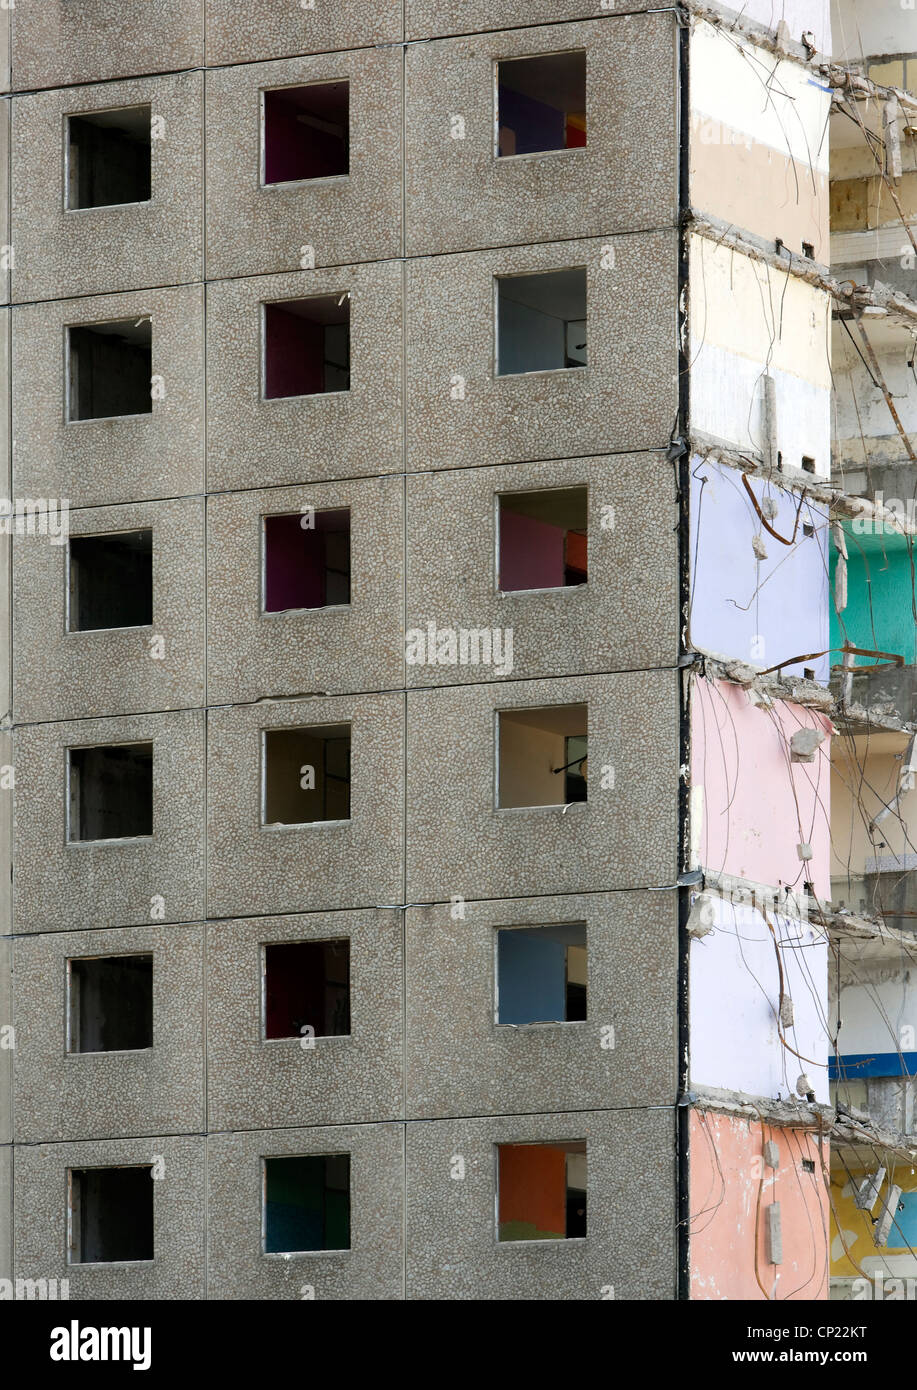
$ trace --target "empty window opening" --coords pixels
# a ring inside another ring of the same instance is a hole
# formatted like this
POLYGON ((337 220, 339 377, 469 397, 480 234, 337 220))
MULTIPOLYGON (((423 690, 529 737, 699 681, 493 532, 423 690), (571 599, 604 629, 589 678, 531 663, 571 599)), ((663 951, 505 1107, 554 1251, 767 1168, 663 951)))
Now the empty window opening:
POLYGON ((264 395, 269 399, 284 398, 350 390, 350 293, 345 293, 264 305, 265 371, 264 395))
POLYGON ((152 413, 152 325, 148 318, 139 322, 128 320, 92 325, 71 326, 68 331, 69 392, 69 420, 76 421, 152 413))
POLYGON ((349 169, 349 84, 344 81, 264 91, 264 183, 268 185, 297 181, 348 175, 349 169))
POLYGON ((133 107, 68 117, 67 125, 68 194, 67 205, 69 209, 87 209, 149 201, 151 196, 151 106, 144 105, 133 107))
POLYGON ((153 957, 147 954, 117 957, 74 959, 69 962, 69 1052, 74 1053, 92 1053, 149 1049, 153 1043, 153 957))
POLYGON ((154 1256, 153 1185, 150 1165, 104 1168, 76 1169, 70 1171, 70 1263, 99 1263, 152 1260, 154 1256))
POLYGON ((263 760, 264 774, 263 823, 267 825, 297 825, 316 822, 346 820, 350 819, 350 726, 345 724, 325 727, 264 730, 263 760))
POLYGON ((264 945, 264 1014, 266 1039, 302 1037, 304 1029, 313 1029, 311 1036, 341 1036, 350 1034, 350 943, 348 939, 264 945))
POLYGON ((587 800, 587 705, 581 704, 506 711, 498 713, 498 807, 505 808, 552 806, 587 800))
POLYGON ((264 610, 270 613, 350 604, 350 512, 346 508, 305 514, 297 513, 264 517, 264 610))
POLYGON ((586 1019, 587 977, 586 923, 574 923, 525 928, 506 928, 497 931, 497 998, 496 1021, 503 1026, 581 1021, 586 1019))
POLYGON ((89 841, 150 836, 153 828, 153 743, 126 744, 69 749, 69 841, 89 841))
POLYGON ((552 1144, 507 1144, 498 1146, 498 1241, 513 1241, 582 1238, 586 1237, 587 1170, 586 1140, 552 1144))
POLYGON ((497 65, 497 152, 499 156, 523 155, 586 146, 586 55, 585 50, 500 61, 497 65))
POLYGON ((499 498, 499 588, 504 591, 518 591, 581 585, 587 581, 587 528, 588 500, 586 487, 503 494, 499 498))
POLYGON ((152 621, 152 575, 153 567, 152 530, 70 538, 68 629, 72 632, 150 625, 152 621))
POLYGON ((497 277, 497 375, 586 367, 587 361, 587 287, 585 266, 546 273, 497 277))
POLYGON ((350 1154, 338 1154, 264 1159, 264 1248, 266 1253, 292 1253, 314 1251, 346 1250, 350 1248, 350 1154))
POLYGON ((802 456, 801 464, 803 470, 812 473, 816 472, 816 463, 814 457, 806 456, 802 456))

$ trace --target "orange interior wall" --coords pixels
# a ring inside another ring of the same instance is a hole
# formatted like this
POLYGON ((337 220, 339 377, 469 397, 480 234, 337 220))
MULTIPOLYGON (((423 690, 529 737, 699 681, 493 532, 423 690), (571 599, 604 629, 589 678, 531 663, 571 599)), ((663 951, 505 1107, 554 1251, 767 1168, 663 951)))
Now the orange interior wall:
POLYGON ((808 1300, 828 1298, 829 1208, 822 1165, 829 1166, 828 1145, 823 1141, 821 1159, 816 1139, 807 1131, 762 1126, 758 1121, 693 1110, 690 1119, 690 1246, 691 1298, 709 1300, 808 1300), (776 1200, 780 1204, 783 1253, 781 1265, 768 1264, 765 1240, 765 1207, 776 1200), (772 1138, 780 1148, 778 1169, 763 1167, 763 1144, 772 1138), (756 1278, 755 1226, 758 1209, 757 1272, 765 1295, 756 1278), (803 1170, 803 1159, 814 1161, 815 1173, 803 1170))
POLYGON ((563 1149, 545 1146, 505 1145, 499 1148, 499 1219, 501 1223, 512 1221, 532 1223, 541 1231, 564 1233, 566 1225, 566 1155, 563 1149))

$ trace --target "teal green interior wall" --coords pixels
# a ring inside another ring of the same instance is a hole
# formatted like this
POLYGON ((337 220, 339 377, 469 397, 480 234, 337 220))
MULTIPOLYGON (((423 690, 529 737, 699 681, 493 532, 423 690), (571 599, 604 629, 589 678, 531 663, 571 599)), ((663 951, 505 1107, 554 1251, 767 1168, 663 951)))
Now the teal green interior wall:
MULTIPOLYGON (((839 615, 835 612, 833 601, 836 552, 832 545, 831 560, 832 602, 830 640, 833 649, 839 648, 845 639, 857 646, 902 655, 908 665, 917 664, 917 624, 914 619, 913 598, 915 581, 911 565, 912 557, 917 570, 917 555, 900 536, 855 535, 851 528, 853 523, 844 523, 848 555, 847 608, 839 615)), ((869 658, 856 657, 856 664, 868 666, 875 663, 869 658)), ((840 664, 841 654, 835 649, 831 656, 832 665, 840 664)))

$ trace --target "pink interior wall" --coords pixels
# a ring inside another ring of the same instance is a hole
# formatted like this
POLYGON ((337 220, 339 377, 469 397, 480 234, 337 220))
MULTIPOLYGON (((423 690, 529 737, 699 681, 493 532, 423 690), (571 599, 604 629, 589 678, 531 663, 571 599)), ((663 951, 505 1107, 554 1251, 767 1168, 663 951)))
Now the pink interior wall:
POLYGON ((501 507, 500 520, 500 587, 504 590, 515 590, 564 586, 564 529, 501 507))
POLYGON ((265 393, 268 398, 319 393, 324 390, 324 331, 322 326, 291 312, 279 305, 265 305, 265 393))
POLYGON ((710 871, 723 872, 774 887, 790 885, 800 889, 804 881, 812 882, 821 899, 829 897, 830 738, 821 743, 813 763, 790 763, 790 739, 798 728, 814 727, 830 735, 831 725, 827 717, 788 701, 776 701, 769 711, 751 705, 746 690, 734 684, 696 679, 692 682, 691 726, 692 730, 691 787, 703 786, 702 824, 698 844, 700 865, 710 871), (799 842, 811 843, 814 857, 805 865, 796 853, 799 842))
MULTIPOLYGON (((690 1118, 689 1158, 691 1299, 701 1300, 766 1300, 759 1281, 773 1300, 815 1300, 827 1298, 829 1208, 817 1142, 808 1132, 764 1126, 754 1120, 692 1110, 690 1118), (768 1264, 765 1231, 765 1207, 776 1201, 780 1206, 783 1259, 779 1265, 768 1264), (775 1140, 779 1149, 778 1169, 765 1168, 762 1162, 764 1140, 775 1140), (803 1159, 815 1163, 814 1173, 803 1169, 803 1159), (757 1278, 755 1228, 758 1213, 757 1278)), ((828 1168, 828 1144, 824 1141, 821 1157, 828 1168)))

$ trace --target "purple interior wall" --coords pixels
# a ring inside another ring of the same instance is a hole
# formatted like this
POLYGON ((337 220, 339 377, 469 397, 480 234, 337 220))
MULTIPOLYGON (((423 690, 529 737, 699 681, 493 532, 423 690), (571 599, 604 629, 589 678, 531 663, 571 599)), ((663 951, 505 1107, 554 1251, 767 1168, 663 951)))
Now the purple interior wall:
POLYGON ((324 326, 293 313, 279 305, 265 305, 265 396, 272 398, 322 393, 324 389, 324 326))
POLYGON ((565 529, 501 507, 500 518, 500 588, 506 591, 565 586, 564 561, 565 529))
POLYGON ((325 606, 326 601, 326 538, 329 532, 348 531, 349 515, 345 509, 315 514, 315 529, 302 528, 300 514, 269 516, 264 519, 265 533, 265 611, 272 612, 325 606))
POLYGON ((265 182, 269 184, 289 181, 333 176, 347 172, 346 144, 334 135, 305 124, 297 118, 305 108, 289 91, 265 91, 264 98, 265 124, 265 182))

